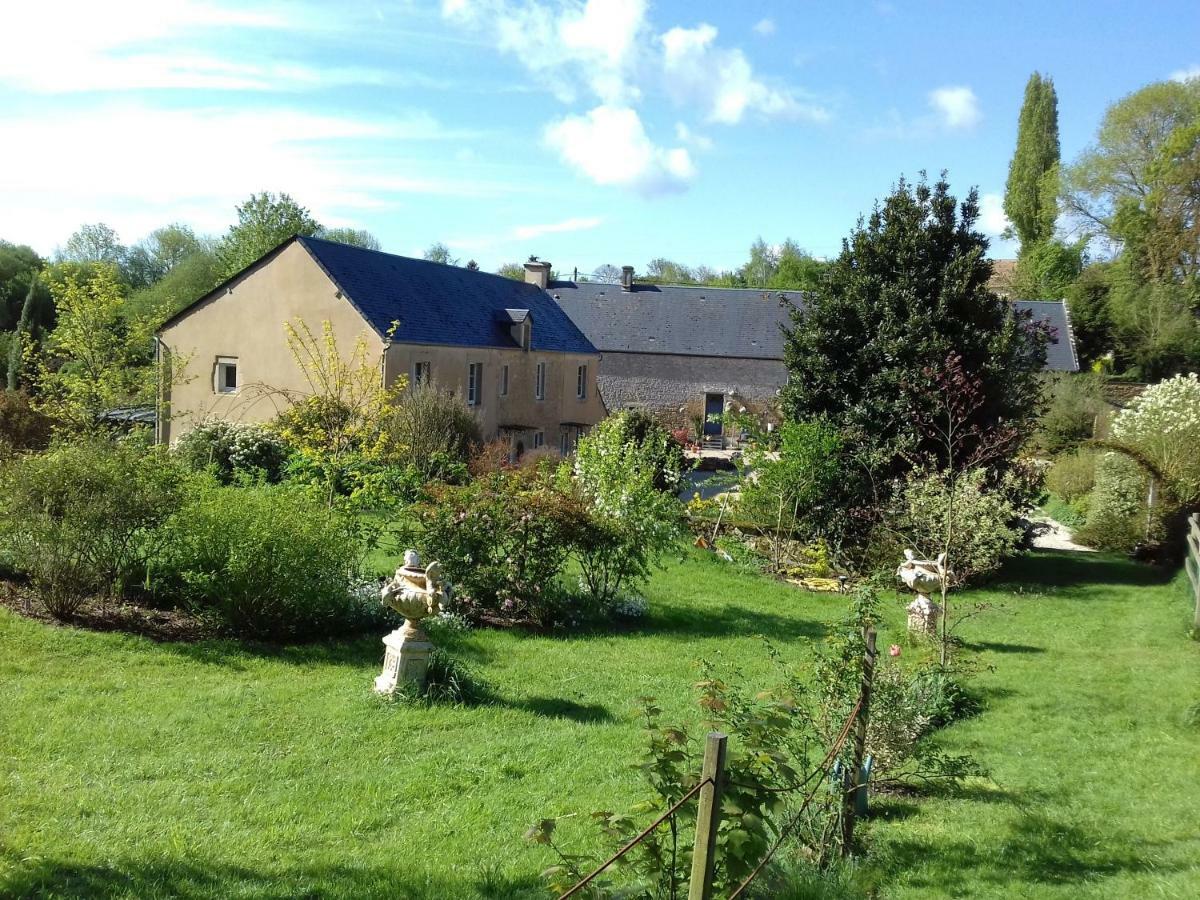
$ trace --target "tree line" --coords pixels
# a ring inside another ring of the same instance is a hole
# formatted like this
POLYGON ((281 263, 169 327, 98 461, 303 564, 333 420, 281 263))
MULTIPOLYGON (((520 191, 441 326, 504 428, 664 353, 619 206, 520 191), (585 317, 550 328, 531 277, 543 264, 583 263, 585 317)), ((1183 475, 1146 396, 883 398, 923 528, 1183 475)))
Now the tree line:
POLYGON ((1062 164, 1058 128, 1058 98, 1051 78, 1035 72, 1028 81, 1019 119, 1017 144, 1007 179, 1004 208, 1020 248, 1011 289, 1015 297, 1067 299, 1083 365, 1148 381, 1200 368, 1200 184, 1200 80, 1152 83, 1113 103, 1105 113, 1093 142, 1071 164, 1062 164))

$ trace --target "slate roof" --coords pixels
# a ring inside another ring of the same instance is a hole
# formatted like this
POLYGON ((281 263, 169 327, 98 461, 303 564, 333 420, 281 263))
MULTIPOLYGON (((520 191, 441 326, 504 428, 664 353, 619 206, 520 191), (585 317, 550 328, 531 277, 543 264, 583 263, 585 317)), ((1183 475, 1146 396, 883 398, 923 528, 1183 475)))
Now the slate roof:
MULTIPOLYGON (((632 291, 624 291, 619 284, 588 282, 554 282, 547 291, 600 352, 625 352, 780 360, 784 352, 781 327, 790 323, 790 307, 803 308, 803 292, 643 284, 634 284, 632 291)), ((1031 311, 1035 320, 1048 322, 1056 341, 1047 347, 1047 370, 1078 371, 1078 366, 1066 306, 1060 301, 1013 301, 1014 308, 1031 311)))
POLYGON ((537 286, 484 272, 381 252, 311 237, 296 237, 343 293, 381 335, 386 335, 395 320, 401 323, 390 339, 396 343, 418 343, 505 348, 518 346, 510 333, 511 311, 526 311, 534 320, 531 350, 594 354, 596 349, 559 305, 537 286))
POLYGON ((600 351, 774 359, 782 359, 783 337, 780 326, 789 323, 789 305, 801 302, 802 293, 758 290, 643 284, 635 283, 631 291, 624 291, 619 284, 588 282, 554 282, 548 290, 584 334, 600 351))

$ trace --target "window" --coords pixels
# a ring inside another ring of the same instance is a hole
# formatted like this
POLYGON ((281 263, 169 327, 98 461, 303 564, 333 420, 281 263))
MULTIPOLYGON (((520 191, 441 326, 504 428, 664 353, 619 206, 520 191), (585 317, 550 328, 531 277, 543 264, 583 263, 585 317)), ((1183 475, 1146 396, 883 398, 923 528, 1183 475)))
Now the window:
POLYGON ((419 361, 413 363, 413 373, 412 384, 415 386, 428 383, 431 377, 431 361, 419 361))
POLYGON ((478 406, 480 402, 482 382, 482 363, 473 363, 469 365, 468 381, 467 400, 468 406, 478 406))
POLYGON ((587 365, 579 365, 577 372, 577 398, 581 399, 585 399, 587 395, 587 365))
POLYGON ((567 456, 570 448, 569 433, 568 429, 564 428, 561 432, 560 437, 560 454, 563 456, 567 456))
POLYGON ((536 431, 533 436, 533 449, 540 449, 544 444, 544 431, 536 431))
POLYGON ((538 362, 536 366, 535 377, 535 399, 540 400, 545 400, 545 394, 546 362, 538 362))
POLYGON ((236 393, 239 385, 238 374, 238 358, 224 357, 218 357, 216 362, 214 382, 214 393, 236 393))
POLYGON ((505 397, 508 395, 509 383, 509 365, 502 365, 499 383, 499 397, 505 397))

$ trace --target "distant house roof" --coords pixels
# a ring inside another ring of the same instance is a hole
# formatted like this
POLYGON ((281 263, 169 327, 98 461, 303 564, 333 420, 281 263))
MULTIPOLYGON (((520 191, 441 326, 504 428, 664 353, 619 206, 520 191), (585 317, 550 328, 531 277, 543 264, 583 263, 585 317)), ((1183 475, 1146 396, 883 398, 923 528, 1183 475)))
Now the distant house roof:
POLYGON ((165 329, 254 267, 265 263, 293 242, 300 244, 379 335, 398 343, 408 343, 507 348, 519 346, 512 336, 511 325, 531 316, 535 323, 530 350, 594 354, 597 350, 558 304, 536 285, 470 269, 376 251, 312 237, 297 236, 286 241, 164 323, 165 329))
POLYGON ((588 339, 556 303, 537 286, 496 275, 445 264, 399 256, 310 237, 296 237, 345 295, 381 335, 386 335, 397 320, 399 324, 390 338, 397 343, 420 343, 509 348, 517 346, 508 327, 517 311, 534 318, 531 350, 582 353, 597 352, 588 339))
MULTIPOLYGON (((632 290, 624 291, 620 285, 592 282, 554 282, 547 290, 600 352, 626 352, 780 360, 783 355, 783 326, 790 324, 790 309, 803 307, 803 292, 644 284, 635 283, 632 290)), ((1043 321, 1051 327, 1054 340, 1047 348, 1047 370, 1078 371, 1078 365, 1067 311, 1062 301, 1012 301, 1014 309, 1030 311, 1035 321, 1043 321)))
POLYGON ((547 290, 600 351, 775 359, 783 358, 783 337, 780 327, 788 323, 791 305, 802 301, 802 293, 634 283, 632 291, 623 290, 621 285, 592 282, 554 282, 547 290))
POLYGON ((1013 259, 999 259, 992 260, 993 272, 988 282, 988 288, 1005 299, 1011 299, 1013 278, 1016 270, 1017 260, 1013 259))

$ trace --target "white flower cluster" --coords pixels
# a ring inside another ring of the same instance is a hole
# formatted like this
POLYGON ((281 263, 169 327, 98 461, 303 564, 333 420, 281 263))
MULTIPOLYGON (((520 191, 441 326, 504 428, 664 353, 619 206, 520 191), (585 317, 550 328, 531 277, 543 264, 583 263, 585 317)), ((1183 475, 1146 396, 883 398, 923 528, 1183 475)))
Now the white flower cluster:
POLYGON ((1195 374, 1179 375, 1148 388, 1114 419, 1111 433, 1115 440, 1138 452, 1159 471, 1178 500, 1187 504, 1200 499, 1200 378, 1195 374))

